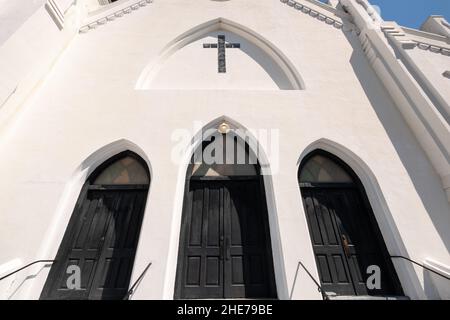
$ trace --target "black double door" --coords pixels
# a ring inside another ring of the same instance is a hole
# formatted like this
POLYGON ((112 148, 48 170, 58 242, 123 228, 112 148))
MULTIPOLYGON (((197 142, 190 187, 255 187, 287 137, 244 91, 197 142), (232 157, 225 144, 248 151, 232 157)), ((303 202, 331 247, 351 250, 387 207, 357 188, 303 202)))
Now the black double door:
POLYGON ((183 216, 176 285, 175 298, 190 299, 225 298, 276 298, 276 294, 266 202, 259 176, 238 180, 192 179, 188 183, 183 216))
POLYGON ((41 299, 122 299, 127 293, 134 261, 139 233, 148 190, 147 186, 90 186, 81 195, 71 219, 68 229, 65 235, 41 295, 41 299), (68 288, 67 282, 74 284, 74 270, 71 266, 79 267, 81 285, 79 289, 68 288))
POLYGON ((381 235, 369 206, 358 188, 352 184, 320 184, 313 186, 301 184, 301 190, 306 214, 321 282, 324 291, 346 296, 357 295, 398 295, 402 294, 400 285, 381 235), (376 266, 380 268, 380 274, 381 284, 379 288, 372 288, 367 286, 367 279, 374 271, 367 272, 368 266, 376 266))

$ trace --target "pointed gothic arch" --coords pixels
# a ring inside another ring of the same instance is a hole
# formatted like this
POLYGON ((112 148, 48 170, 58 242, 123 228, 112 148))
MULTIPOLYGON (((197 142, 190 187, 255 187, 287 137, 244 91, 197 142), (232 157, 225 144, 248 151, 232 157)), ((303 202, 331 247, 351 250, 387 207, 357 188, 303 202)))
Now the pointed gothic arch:
POLYGON ((221 132, 215 130, 203 140, 200 148, 193 155, 186 177, 186 187, 180 239, 175 298, 187 299, 206 298, 276 298, 276 293, 269 225, 268 224, 267 208, 258 161, 252 157, 252 153, 246 142, 229 130, 221 132))
POLYGON ((328 294, 340 296, 367 295, 381 296, 392 295, 403 295, 403 291, 388 251, 377 221, 373 212, 364 187, 356 173, 343 161, 333 154, 322 149, 314 149, 305 155, 300 164, 298 172, 298 179, 306 217, 321 284, 324 291, 328 294), (379 281, 375 282, 371 286, 366 282, 373 273, 377 273, 379 281))
MULTIPOLYGON (((176 290, 177 266, 182 245, 180 235, 183 231, 182 216, 186 207, 186 192, 190 179, 189 180, 191 170, 190 163, 195 150, 202 147, 202 141, 204 141, 204 137, 202 133, 210 129, 217 128, 221 123, 225 122, 230 125, 230 129, 246 129, 241 124, 225 116, 222 116, 210 122, 194 135, 187 150, 183 164, 180 168, 179 175, 179 184, 177 188, 176 203, 174 210, 174 217, 168 263, 168 269, 166 274, 164 299, 172 299, 174 296, 179 297, 176 290)), ((274 271, 276 296, 281 299, 286 299, 288 295, 287 283, 284 266, 284 261, 278 224, 277 211, 274 200, 269 162, 263 148, 259 144, 255 137, 249 133, 248 137, 250 152, 258 153, 258 161, 260 164, 264 163, 259 173, 258 179, 262 187, 261 195, 265 198, 265 205, 267 206, 268 218, 268 224, 270 236, 270 244, 272 248, 273 265, 274 271)), ((240 134, 242 130, 237 131, 240 134)))
POLYGON ((98 166, 88 177, 82 188, 57 254, 41 294, 41 299, 123 299, 127 293, 135 256, 150 183, 150 172, 145 160, 134 152, 126 150, 111 157, 98 166), (68 286, 71 274, 80 279, 73 280, 74 288, 68 286))
POLYGON ((402 238, 399 233, 392 215, 375 174, 366 162, 362 158, 342 144, 327 138, 320 138, 307 146, 301 154, 297 162, 298 167, 307 156, 316 150, 323 150, 341 159, 355 173, 362 185, 366 193, 373 211, 381 230, 389 251, 393 254, 403 255, 407 254, 402 238))
POLYGON ((192 28, 184 33, 180 35, 166 45, 157 58, 148 63, 141 73, 135 85, 135 90, 145 90, 150 89, 151 83, 167 60, 178 51, 193 42, 203 37, 209 33, 220 30, 229 32, 238 35, 251 43, 264 52, 279 70, 282 75, 286 78, 287 83, 281 85, 281 89, 286 90, 305 90, 305 84, 300 74, 295 66, 281 50, 268 40, 253 30, 245 26, 230 20, 221 17, 201 24, 192 28))

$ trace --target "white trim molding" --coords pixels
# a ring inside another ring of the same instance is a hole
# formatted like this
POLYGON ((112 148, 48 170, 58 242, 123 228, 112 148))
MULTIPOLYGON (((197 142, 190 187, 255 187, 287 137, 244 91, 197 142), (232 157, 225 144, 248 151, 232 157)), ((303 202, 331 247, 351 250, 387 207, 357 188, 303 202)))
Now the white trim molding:
POLYGON ((56 0, 48 0, 46 4, 45 3, 45 7, 47 11, 50 15, 53 20, 60 30, 62 30, 64 26, 64 14, 59 7, 55 1, 56 0))
POLYGON ((320 9, 314 9, 310 6, 308 6, 297 1, 291 0, 279 0, 283 3, 300 11, 329 25, 331 25, 338 29, 342 29, 343 25, 342 19, 337 15, 338 11, 330 6, 326 15, 324 8, 322 6, 329 6, 317 1, 317 3, 310 0, 313 4, 317 6, 321 5, 320 9), (330 15, 334 14, 334 16, 330 15))
POLYGON ((79 29, 79 33, 86 33, 91 30, 95 29, 100 26, 104 25, 107 23, 139 9, 148 5, 148 4, 152 4, 153 0, 140 0, 130 5, 130 4, 125 3, 121 6, 116 6, 106 11, 101 11, 101 13, 97 15, 93 15, 92 17, 88 18, 88 22, 79 29))

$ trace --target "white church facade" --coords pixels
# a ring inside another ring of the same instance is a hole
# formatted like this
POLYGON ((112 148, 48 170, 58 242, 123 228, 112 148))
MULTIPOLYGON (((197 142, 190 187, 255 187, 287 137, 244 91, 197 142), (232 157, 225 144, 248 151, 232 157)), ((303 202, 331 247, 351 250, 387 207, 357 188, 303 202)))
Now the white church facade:
POLYGON ((417 31, 382 19, 367 0, 201 0, 40 0, 36 1, 5 1, 0 13, 0 227, 0 299, 225 299, 244 298, 296 300, 328 299, 450 299, 450 24, 441 16, 431 16, 417 31))

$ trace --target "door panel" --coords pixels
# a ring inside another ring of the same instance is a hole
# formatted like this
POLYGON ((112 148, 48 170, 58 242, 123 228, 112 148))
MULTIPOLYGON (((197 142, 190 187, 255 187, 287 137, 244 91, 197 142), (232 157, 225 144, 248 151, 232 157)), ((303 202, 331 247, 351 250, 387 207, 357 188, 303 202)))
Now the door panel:
POLYGON ((318 190, 307 189, 305 188, 302 193, 309 226, 313 241, 313 247, 321 279, 322 286, 325 291, 330 291, 340 295, 351 295, 355 294, 354 288, 350 276, 350 272, 347 264, 345 260, 345 256, 340 237, 334 217, 329 205, 327 194, 318 190))
POLYGON ((191 180, 189 184, 182 224, 182 233, 180 237, 180 250, 176 294, 176 298, 214 298, 275 297, 272 259, 270 247, 270 237, 268 232, 267 215, 265 201, 260 195, 260 186, 258 180, 240 181, 217 181, 211 180, 205 181, 191 180))
POLYGON ((251 180, 244 183, 240 182, 228 182, 225 187, 225 211, 224 225, 226 250, 224 265, 225 265, 225 297, 245 297, 250 298, 269 297, 273 297, 271 290, 271 276, 273 273, 272 257, 267 255, 267 247, 270 246, 270 240, 267 236, 269 233, 267 222, 264 225, 264 219, 267 219, 267 211, 262 206, 258 180, 251 180))
POLYGON ((76 208, 61 246, 44 288, 41 299, 122 299, 128 289, 146 198, 146 190, 87 190, 85 199, 76 208), (81 290, 68 289, 66 284, 69 276, 66 269, 71 265, 76 265, 80 267, 81 275, 81 290))
POLYGON ((141 222, 145 203, 146 193, 141 191, 109 191, 111 195, 116 201, 111 201, 111 206, 109 209, 109 219, 107 223, 107 229, 104 235, 104 240, 98 262, 99 266, 95 276, 89 298, 92 299, 121 299, 127 292, 131 275, 141 222))
POLYGON ((393 273, 393 268, 386 259, 387 253, 378 230, 374 223, 358 189, 354 187, 328 187, 302 187, 301 190, 314 250, 319 271, 320 278, 323 288, 327 292, 333 292, 339 295, 381 295, 398 293, 396 282, 396 277, 393 273), (382 284, 381 289, 369 290, 366 285, 367 275, 366 270, 369 265, 375 265, 380 267, 382 284))
POLYGON ((223 226, 223 215, 221 207, 221 199, 223 196, 223 191, 218 184, 210 184, 209 188, 205 188, 201 183, 191 183, 188 197, 186 215, 183 220, 183 227, 187 243, 183 245, 184 249, 183 258, 183 298, 189 299, 198 298, 221 298, 223 295, 223 266, 221 252, 221 238, 223 226))

